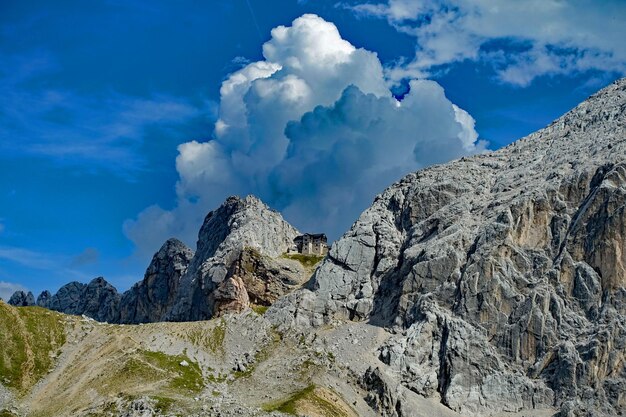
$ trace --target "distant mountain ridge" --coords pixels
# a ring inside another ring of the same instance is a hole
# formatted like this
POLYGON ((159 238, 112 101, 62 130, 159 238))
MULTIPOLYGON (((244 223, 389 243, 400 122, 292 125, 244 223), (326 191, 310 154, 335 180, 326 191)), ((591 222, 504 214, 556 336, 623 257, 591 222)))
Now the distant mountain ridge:
MULTIPOLYGON (((277 211, 271 209, 254 196, 242 198, 234 196, 228 198, 221 206, 207 215, 199 233, 196 252, 177 239, 168 239, 154 256, 142 280, 122 294, 102 277, 95 278, 90 283, 71 282, 60 288, 55 295, 46 290, 35 300, 32 293, 16 292, 9 301, 9 305, 22 306, 36 305, 69 314, 84 315, 103 322, 132 324, 165 321, 186 321, 207 319, 227 311, 241 311, 249 306, 249 298, 241 277, 233 267, 239 262, 245 249, 252 249, 256 260, 262 264, 266 274, 262 279, 271 280, 292 281, 292 285, 298 285, 308 278, 304 270, 297 262, 286 260, 271 260, 287 252, 299 232, 285 221, 277 211), (270 272, 282 271, 279 275, 270 272)), ((268 288, 272 288, 274 298, 291 287, 267 283, 268 288)), ((264 294, 256 290, 256 299, 263 303, 264 294)))

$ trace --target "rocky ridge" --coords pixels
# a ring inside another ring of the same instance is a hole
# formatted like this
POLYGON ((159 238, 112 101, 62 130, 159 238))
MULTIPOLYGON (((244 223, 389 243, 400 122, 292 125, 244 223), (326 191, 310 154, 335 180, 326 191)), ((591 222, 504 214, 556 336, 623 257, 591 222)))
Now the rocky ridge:
POLYGON ((105 322, 119 322, 119 314, 120 296, 116 289, 102 277, 98 277, 86 284, 75 281, 67 284, 60 288, 58 292, 51 296, 48 291, 44 291, 38 298, 37 305, 46 308, 68 314, 83 315, 105 322))
POLYGON ((187 271, 181 279, 181 288, 175 304, 166 316, 167 320, 179 321, 198 320, 210 318, 217 312, 223 313, 225 304, 230 306, 227 310, 240 311, 250 303, 248 297, 241 289, 243 285, 240 278, 235 273, 233 266, 245 248, 251 248, 268 257, 277 258, 286 252, 299 232, 284 220, 278 211, 270 209, 255 196, 249 196, 244 199, 233 197, 228 198, 222 206, 208 214, 199 232, 196 252, 187 271))
POLYGON ((379 349, 380 370, 372 369, 362 378, 365 385, 381 393, 372 401, 380 406, 381 415, 404 416, 383 380, 394 381, 422 396, 435 398, 464 415, 559 406, 563 415, 618 415, 626 410, 626 82, 624 78, 596 94, 546 128, 493 153, 465 158, 410 174, 383 192, 333 247, 307 287, 278 301, 266 315, 281 328, 304 328, 349 320, 368 321, 388 328, 396 334, 379 349))
POLYGON ((299 263, 281 257, 293 243, 299 232, 285 221, 280 214, 252 195, 245 198, 230 197, 218 208, 207 215, 198 236, 197 248, 195 252, 176 239, 167 240, 154 256, 142 280, 122 295, 101 276, 87 284, 72 282, 65 285, 54 295, 47 291, 42 292, 36 302, 32 293, 16 292, 8 303, 17 306, 36 305, 69 314, 84 315, 103 322, 132 324, 165 321, 180 321, 203 320, 230 312, 241 312, 250 306, 250 302, 266 306, 303 283, 309 276, 299 263))
POLYGON ((137 283, 122 295, 120 303, 120 323, 143 323, 163 321, 166 314, 175 302, 179 289, 180 279, 185 273, 195 253, 184 244, 176 239, 168 239, 153 257, 151 262, 147 269, 143 280, 137 283))
POLYGON ((7 303, 14 306, 31 306, 35 305, 35 299, 33 293, 29 291, 28 294, 20 289, 12 294, 7 303))

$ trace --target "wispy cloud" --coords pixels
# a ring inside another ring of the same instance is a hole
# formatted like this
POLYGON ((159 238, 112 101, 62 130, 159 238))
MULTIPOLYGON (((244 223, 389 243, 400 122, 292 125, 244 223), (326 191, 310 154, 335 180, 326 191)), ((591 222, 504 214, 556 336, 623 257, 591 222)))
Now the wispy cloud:
POLYGON ((99 260, 100 254, 98 250, 94 248, 88 247, 81 253, 73 258, 70 263, 70 267, 80 267, 97 263, 99 260))
POLYGON ((164 94, 155 94, 147 98, 137 97, 111 92, 99 95, 87 96, 68 90, 51 88, 39 82, 42 76, 58 71, 58 65, 50 55, 40 52, 27 55, 14 56, 0 55, 0 147, 0 151, 7 155, 34 155, 65 163, 95 166, 123 174, 143 169, 145 164, 142 150, 147 130, 156 127, 170 133, 180 127, 184 127, 191 119, 204 118, 211 120, 215 118, 215 104, 208 100, 192 103, 188 100, 164 94))
MULTIPOLYGON (((72 279, 84 280, 88 278, 88 275, 80 271, 80 267, 94 262, 94 248, 88 248, 83 252, 76 256, 72 256, 34 251, 20 247, 10 246, 0 246, 0 263, 5 262, 13 263, 25 268, 38 270, 49 271, 54 275, 62 274, 72 279)), ((95 262, 99 259, 96 251, 95 262)))
POLYGON ((373 2, 355 5, 339 4, 352 10, 359 16, 384 18, 399 31, 414 37, 416 42, 416 53, 413 59, 388 68, 387 75, 393 81, 414 77, 425 77, 447 65, 468 60, 482 62, 493 66, 499 80, 505 83, 522 86, 530 84, 536 77, 544 75, 567 75, 596 70, 622 74, 626 73, 626 44, 622 41, 626 36, 626 4, 622 1, 610 1, 595 2, 587 0, 568 1, 552 0, 525 0, 512 2, 507 0, 463 0, 459 1, 441 0, 389 0, 385 2, 373 2))
POLYGON ((0 281, 0 298, 3 300, 8 301, 12 294, 16 291, 28 291, 25 287, 19 284, 4 281, 0 281))
POLYGON ((48 270, 57 268, 62 264, 57 256, 54 256, 17 247, 0 247, 0 259, 13 262, 30 268, 48 270))

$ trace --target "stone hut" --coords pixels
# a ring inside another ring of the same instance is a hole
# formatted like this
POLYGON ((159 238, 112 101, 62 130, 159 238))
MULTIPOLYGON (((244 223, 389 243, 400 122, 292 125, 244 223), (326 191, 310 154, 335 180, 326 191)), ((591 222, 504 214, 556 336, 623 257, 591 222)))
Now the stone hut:
POLYGON ((316 255, 321 256, 325 255, 328 251, 327 237, 324 233, 318 234, 313 234, 305 233, 305 234, 298 236, 294 239, 295 246, 298 253, 309 255, 316 255))

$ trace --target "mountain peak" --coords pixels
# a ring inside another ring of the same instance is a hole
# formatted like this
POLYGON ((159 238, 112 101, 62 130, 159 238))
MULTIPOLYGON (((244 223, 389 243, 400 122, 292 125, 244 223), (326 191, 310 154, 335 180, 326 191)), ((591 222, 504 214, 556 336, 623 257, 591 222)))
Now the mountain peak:
POLYGON ((155 255, 160 253, 161 254, 168 254, 177 253, 183 251, 189 251, 194 252, 184 243, 176 238, 169 238, 160 248, 155 255))
POLYGON ((174 303, 178 294, 181 278, 185 273, 195 253, 178 239, 172 238, 166 241, 153 257, 147 269, 143 279, 122 295, 120 306, 120 323, 142 323, 162 321, 165 315, 174 303))
POLYGON ((538 404, 559 405, 579 400, 580 392, 595 392, 587 403, 611 416, 623 405, 619 397, 594 387, 612 385, 614 376, 623 372, 623 366, 615 362, 605 367, 603 357, 626 338, 620 323, 626 313, 624 300, 626 275, 626 79, 621 79, 594 95, 545 128, 495 152, 468 157, 412 173, 385 190, 333 247, 315 274, 310 286, 278 301, 266 314, 275 324, 288 326, 317 325, 344 320, 365 320, 395 329, 397 333, 380 348, 380 357, 391 375, 408 389, 429 396, 440 396, 445 405, 464 414, 526 408, 538 404), (478 373, 467 367, 474 363, 478 373))
POLYGON ((270 208, 253 194, 243 198, 234 195, 226 199, 222 205, 208 214, 199 232, 196 252, 181 280, 179 299, 168 316, 168 320, 194 320, 212 317, 215 300, 214 292, 220 284, 230 276, 232 266, 239 258, 244 249, 249 248, 256 250, 259 254, 275 258, 287 252, 299 232, 284 219, 280 213, 270 208))
POLYGON ((226 246, 238 245, 242 247, 252 247, 267 255, 274 257, 278 256, 285 252, 299 232, 282 218, 281 214, 269 207, 254 195, 249 195, 244 198, 237 196, 228 197, 220 207, 208 213, 200 230, 198 237, 196 259, 205 260, 215 255, 220 246, 226 242, 226 246))
POLYGON ((7 303, 14 306, 31 306, 35 305, 35 300, 34 296, 31 291, 27 292, 20 290, 15 291, 9 299, 7 303))

